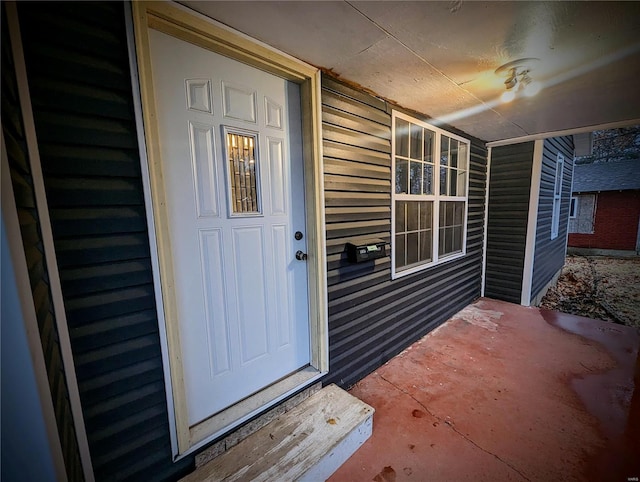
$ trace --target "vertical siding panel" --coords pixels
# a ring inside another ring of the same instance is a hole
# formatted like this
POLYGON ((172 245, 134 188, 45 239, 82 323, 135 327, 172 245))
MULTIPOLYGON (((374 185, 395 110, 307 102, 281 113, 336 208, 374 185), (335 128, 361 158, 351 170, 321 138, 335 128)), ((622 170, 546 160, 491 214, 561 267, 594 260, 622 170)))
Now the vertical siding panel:
POLYGON ((525 252, 534 142, 528 142, 513 145, 494 147, 492 151, 487 229, 487 254, 485 288, 485 296, 520 304, 525 252))
POLYGON ((172 458, 158 325, 151 270, 150 253, 131 87, 123 4, 118 2, 23 3, 18 5, 45 184, 79 390, 96 480, 175 479, 189 471, 193 464, 192 455, 174 464, 172 458))
MULTIPOLYGON (((482 141, 472 140, 470 162, 467 256, 421 272, 391 281, 391 257, 356 265, 347 262, 344 247, 346 242, 362 243, 374 237, 390 242, 391 220, 391 105, 323 75, 322 84, 323 128, 329 300, 329 345, 331 370, 326 382, 348 387, 380 366, 478 297, 480 293, 487 152, 482 141)), ((466 137, 464 133, 446 129, 466 137)))
POLYGON ((574 148, 572 135, 547 139, 544 142, 542 167, 537 218, 537 225, 533 271, 531 300, 535 298, 563 266, 565 259, 573 167, 574 148), (551 228, 556 165, 558 152, 564 156, 563 178, 562 187, 560 217, 558 236, 551 241, 551 228))

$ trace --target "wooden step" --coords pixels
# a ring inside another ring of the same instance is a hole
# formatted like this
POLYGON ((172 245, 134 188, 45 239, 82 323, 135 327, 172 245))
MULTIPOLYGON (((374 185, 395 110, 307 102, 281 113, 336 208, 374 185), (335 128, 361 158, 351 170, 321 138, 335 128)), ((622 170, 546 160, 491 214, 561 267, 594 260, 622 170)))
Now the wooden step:
POLYGON ((324 481, 338 469, 371 435, 374 409, 335 385, 325 387, 293 409, 277 418, 223 454, 181 480, 188 482, 205 481, 324 481))

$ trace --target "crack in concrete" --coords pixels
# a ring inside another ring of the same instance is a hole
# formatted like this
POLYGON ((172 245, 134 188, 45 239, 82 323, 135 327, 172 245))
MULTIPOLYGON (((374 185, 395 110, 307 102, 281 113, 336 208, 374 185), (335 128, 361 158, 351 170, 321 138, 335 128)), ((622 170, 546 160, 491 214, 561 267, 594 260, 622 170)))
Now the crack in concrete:
POLYGON ((477 443, 461 432, 455 427, 451 421, 442 418, 434 414, 430 409, 414 396, 404 389, 378 373, 381 379, 388 383, 402 393, 410 397, 424 409, 429 414, 441 423, 444 423, 465 440, 487 454, 492 456, 517 473, 524 479, 529 482, 531 482, 531 480, 515 467, 504 459, 479 445, 477 443))

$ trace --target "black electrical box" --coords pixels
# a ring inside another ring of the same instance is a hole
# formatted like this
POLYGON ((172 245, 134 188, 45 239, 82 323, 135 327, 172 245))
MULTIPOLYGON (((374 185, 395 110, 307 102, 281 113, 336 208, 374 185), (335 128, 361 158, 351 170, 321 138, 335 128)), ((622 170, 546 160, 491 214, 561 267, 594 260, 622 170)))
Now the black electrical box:
POLYGON ((372 239, 367 244, 357 245, 350 243, 346 243, 347 258, 349 262, 358 263, 381 258, 386 256, 386 242, 379 239, 372 239))

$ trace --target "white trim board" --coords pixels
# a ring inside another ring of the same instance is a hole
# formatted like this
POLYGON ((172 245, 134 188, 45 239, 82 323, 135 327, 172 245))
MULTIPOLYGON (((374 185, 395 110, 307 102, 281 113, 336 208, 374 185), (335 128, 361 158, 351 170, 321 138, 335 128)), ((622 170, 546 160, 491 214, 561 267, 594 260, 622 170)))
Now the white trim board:
POLYGON ((141 174, 145 204, 145 212, 147 224, 154 292, 159 328, 159 335, 161 348, 165 389, 165 398, 167 402, 168 420, 172 451, 174 455, 178 453, 178 444, 176 435, 175 414, 175 409, 172 396, 173 390, 171 379, 169 363, 168 346, 160 279, 160 269, 158 263, 158 249, 155 234, 155 225, 150 201, 151 197, 148 159, 142 112, 142 106, 137 65, 137 57, 135 47, 133 16, 130 2, 125 2, 125 20, 129 63, 131 74, 132 94, 139 155, 141 164, 141 174))
POLYGON ((639 125, 640 125, 640 119, 632 119, 628 120, 589 126, 579 127, 557 131, 553 131, 507 139, 492 141, 486 143, 486 147, 495 147, 521 143, 554 137, 558 137, 595 131, 596 130, 602 130, 639 125))
POLYGON ((541 178, 544 143, 544 140, 539 139, 535 141, 533 155, 529 202, 528 221, 525 247, 521 294, 521 304, 524 306, 530 306, 531 302, 531 294, 536 241, 537 227, 537 219, 541 178))
POLYGON ((489 146, 487 156, 487 165, 485 191, 484 227, 483 228, 483 251, 481 285, 481 296, 485 297, 486 278, 487 256, 487 248, 488 222, 489 206, 490 184, 491 162, 492 150, 489 146))

